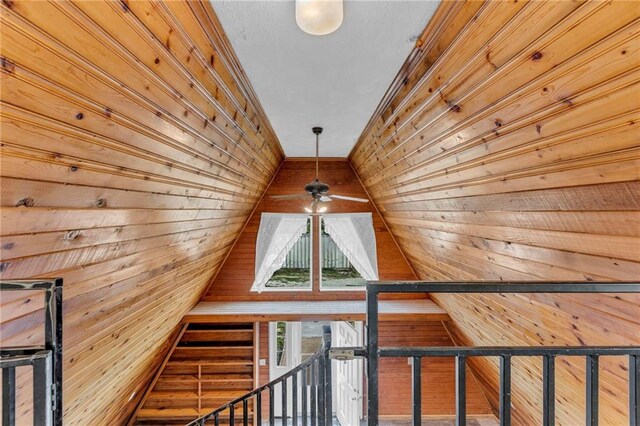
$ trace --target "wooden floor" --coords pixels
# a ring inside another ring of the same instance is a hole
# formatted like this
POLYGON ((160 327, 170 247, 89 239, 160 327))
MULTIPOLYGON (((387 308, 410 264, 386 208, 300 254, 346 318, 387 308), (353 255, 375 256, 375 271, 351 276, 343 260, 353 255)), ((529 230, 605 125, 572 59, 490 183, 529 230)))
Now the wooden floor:
MULTIPOLYGON (((236 302, 222 301, 218 302, 204 301, 195 306, 184 318, 185 322, 247 322, 282 320, 292 321, 305 320, 364 320, 366 313, 366 301, 361 300, 353 301, 246 301, 236 302)), ((442 321, 449 320, 449 315, 432 301, 427 298, 417 300, 383 300, 379 302, 379 320, 392 321, 420 320, 427 321, 442 321)))

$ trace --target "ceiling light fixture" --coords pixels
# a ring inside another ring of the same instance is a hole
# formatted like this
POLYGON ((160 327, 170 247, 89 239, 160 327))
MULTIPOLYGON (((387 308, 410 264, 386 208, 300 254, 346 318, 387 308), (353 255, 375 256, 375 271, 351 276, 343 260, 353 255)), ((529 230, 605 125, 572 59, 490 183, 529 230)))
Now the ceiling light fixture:
POLYGON ((295 16, 297 25, 305 32, 312 35, 327 35, 337 30, 342 25, 344 12, 343 0, 296 0, 295 5, 295 16))

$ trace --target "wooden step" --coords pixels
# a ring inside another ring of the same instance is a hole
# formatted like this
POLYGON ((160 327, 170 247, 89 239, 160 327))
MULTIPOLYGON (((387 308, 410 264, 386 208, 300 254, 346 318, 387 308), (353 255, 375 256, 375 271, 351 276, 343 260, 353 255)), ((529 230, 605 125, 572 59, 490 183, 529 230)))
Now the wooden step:
POLYGON ((185 390, 196 391, 198 383, 201 383, 202 389, 206 390, 242 389, 247 391, 253 389, 253 377, 249 374, 203 374, 199 380, 197 375, 164 375, 159 378, 154 389, 161 390, 185 390))
MULTIPOLYGON (((200 365, 200 374, 229 374, 231 373, 238 374, 242 373, 249 374, 253 373, 253 362, 249 363, 244 360, 243 362, 231 363, 208 363, 200 365)), ((198 363, 186 361, 176 361, 172 363, 168 363, 163 373, 169 375, 177 375, 181 374, 190 375, 198 375, 198 363)))
POLYGON ((253 329, 248 330, 244 329, 234 330, 222 329, 224 330, 186 330, 182 337, 181 342, 253 342, 253 329))
MULTIPOLYGON (((144 408, 140 410, 136 420, 136 424, 149 426, 154 425, 183 425, 197 418, 212 412, 219 407, 207 407, 200 410, 193 408, 177 408, 162 409, 144 408)), ((235 409, 235 424, 241 424, 242 418, 242 407, 240 406, 235 409)), ((221 426, 229 423, 229 417, 228 410, 227 410, 219 416, 221 426)), ((253 420, 253 413, 249 412, 248 414, 250 422, 253 420)), ((213 422, 208 423, 206 424, 213 424, 213 422)))
POLYGON ((217 347, 201 346, 179 346, 175 348, 170 361, 186 359, 207 359, 212 360, 221 358, 226 359, 253 359, 253 355, 254 351, 253 346, 221 346, 217 347))
POLYGON ((145 404, 145 408, 192 408, 197 407, 199 400, 202 406, 209 406, 219 407, 229 402, 246 394, 245 390, 228 390, 206 391, 201 392, 200 396, 195 392, 181 390, 175 391, 158 391, 154 389, 149 395, 145 404))

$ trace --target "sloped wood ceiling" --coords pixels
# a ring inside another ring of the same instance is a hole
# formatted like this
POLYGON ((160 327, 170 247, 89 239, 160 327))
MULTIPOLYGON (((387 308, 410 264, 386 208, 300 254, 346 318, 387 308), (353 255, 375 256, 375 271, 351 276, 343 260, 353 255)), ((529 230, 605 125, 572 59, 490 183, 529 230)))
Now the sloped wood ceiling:
MULTIPOLYGON (((349 158, 419 276, 429 280, 637 280, 640 275, 640 175, 638 124, 640 120, 639 52, 640 8, 637 2, 568 2, 482 1, 444 3, 418 43, 417 48, 356 145, 349 158)), ((640 296, 472 295, 433 298, 449 311, 456 325, 452 331, 459 342, 480 345, 523 345, 640 344, 640 296)), ((541 364, 539 359, 516 362, 513 383, 514 420, 525 425, 541 423, 541 364)), ((611 359, 601 362, 600 420, 607 424, 628 424, 626 359, 611 359)), ((563 424, 584 424, 584 362, 558 359, 557 418, 563 424)), ((495 408, 498 384, 497 360, 485 360, 474 363, 495 408)))
MULTIPOLYGON (((282 160, 281 148, 215 18, 209 2, 122 1, 111 2, 3 1, 1 8, 2 61, 2 278, 64 277, 64 399, 65 425, 120 425, 131 413, 180 319, 198 300, 282 160)), ((2 295, 2 344, 31 344, 41 337, 42 313, 38 299, 2 295)))

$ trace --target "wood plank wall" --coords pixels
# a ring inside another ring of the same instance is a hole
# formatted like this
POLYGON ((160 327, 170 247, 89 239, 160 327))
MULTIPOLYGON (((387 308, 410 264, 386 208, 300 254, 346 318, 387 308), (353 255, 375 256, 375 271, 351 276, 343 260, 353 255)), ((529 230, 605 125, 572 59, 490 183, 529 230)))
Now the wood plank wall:
MULTIPOLYGON (((350 155, 350 160, 421 280, 637 280, 640 276, 640 157, 638 124, 640 120, 640 3, 628 1, 584 2, 485 1, 443 3, 350 155)), ((451 331, 459 343, 499 345, 640 344, 640 295, 566 296, 476 296, 435 298, 455 320, 451 331)), ((601 369, 600 420, 605 424, 628 424, 625 359, 602 360, 601 369)), ((584 362, 561 360, 557 379, 557 419, 563 424, 584 424, 584 362)), ((515 366, 513 397, 517 425, 541 423, 540 363, 536 361, 518 361, 515 366)), ((498 369, 496 359, 473 364, 497 408, 498 369)))
MULTIPOLYGON (((115 425, 127 419, 164 354, 182 316, 197 302, 284 157, 281 148, 221 28, 208 1, 176 2, 128 1, 107 2, 27 1, 3 1, 1 7, 2 171, 2 279, 63 276, 64 280, 64 398, 65 424, 115 425)), ((2 344, 30 344, 41 338, 42 313, 38 299, 2 294, 2 344)), ((25 415, 29 401, 18 408, 25 415)))
MULTIPOLYGON (((317 300, 364 299, 364 291, 320 291, 317 280, 313 280, 313 292, 303 291, 290 292, 284 291, 265 291, 259 294, 250 291, 254 278, 256 241, 262 212, 291 213, 304 213, 304 207, 310 205, 310 199, 294 200, 278 200, 270 198, 271 195, 279 195, 304 193, 304 186, 315 178, 315 162, 309 159, 286 159, 260 202, 235 246, 203 300, 317 300)), ((372 212, 377 247, 379 274, 382 279, 415 279, 415 276, 382 219, 371 202, 365 204, 335 200, 326 204, 329 213, 372 212)), ((321 180, 330 185, 331 191, 338 194, 364 198, 369 198, 346 159, 322 159, 319 165, 321 180)), ((310 144, 314 140, 310 136, 310 144)))
MULTIPOLYGON (((448 417, 455 414, 455 397, 454 364, 452 359, 440 358, 423 359, 423 391, 423 415, 435 417, 448 417)), ((385 397, 380 400, 380 415, 391 418, 403 418, 411 416, 412 410, 411 390, 412 370, 407 358, 385 358, 380 361, 380 388, 384 390, 385 397)), ((381 321, 380 326, 380 344, 386 346, 449 346, 454 345, 442 321, 421 322, 419 321, 389 322, 381 321)), ((477 416, 492 414, 491 407, 474 378, 470 376, 467 397, 467 411, 470 416, 477 416)), ((269 333, 268 322, 260 324, 260 358, 269 361, 269 333)), ((264 386, 269 380, 269 365, 259 366, 260 384, 264 386)), ((268 413, 268 401, 263 401, 263 411, 268 413)))

